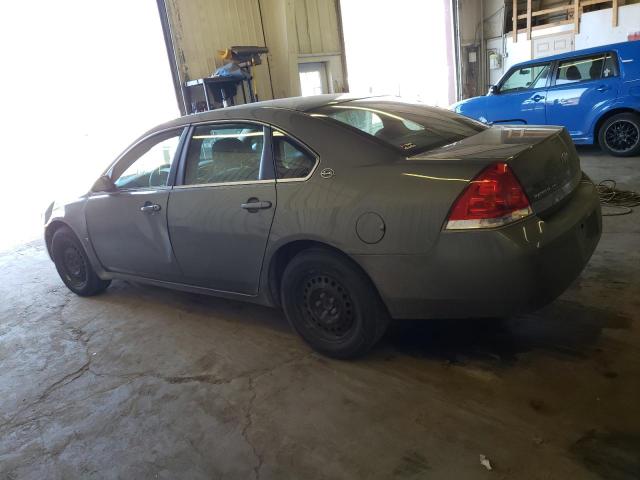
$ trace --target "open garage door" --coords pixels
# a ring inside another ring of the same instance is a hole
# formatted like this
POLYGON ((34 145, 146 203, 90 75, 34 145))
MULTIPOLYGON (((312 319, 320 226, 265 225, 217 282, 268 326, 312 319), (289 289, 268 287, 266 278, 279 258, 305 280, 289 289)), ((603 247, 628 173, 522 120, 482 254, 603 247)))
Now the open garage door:
POLYGON ((341 0, 341 8, 350 92, 358 94, 388 94, 417 99, 431 105, 447 106, 455 101, 454 47, 450 4, 450 0, 405 0, 394 6, 384 0, 372 0, 365 2, 358 0, 341 0))
POLYGON ((93 2, 69 0, 62 2, 10 2, 3 5, 3 13, 0 17, 0 41, 3 45, 3 73, 0 77, 1 126, 4 140, 2 147, 3 187, 0 191, 4 225, 0 239, 0 248, 41 235, 43 212, 53 199, 87 192, 96 178, 125 147, 147 129, 179 115, 156 0, 93 2))

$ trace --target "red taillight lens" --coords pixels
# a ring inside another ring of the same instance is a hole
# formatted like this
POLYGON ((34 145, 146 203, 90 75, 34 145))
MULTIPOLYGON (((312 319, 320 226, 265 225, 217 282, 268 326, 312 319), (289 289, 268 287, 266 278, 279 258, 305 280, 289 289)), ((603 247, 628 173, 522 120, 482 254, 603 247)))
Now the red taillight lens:
POLYGON ((500 226, 518 220, 531 214, 532 212, 528 199, 521 185, 509 167, 507 163, 498 163, 490 166, 484 170, 473 180, 469 184, 463 193, 456 201, 449 216, 446 229, 490 228, 500 226))

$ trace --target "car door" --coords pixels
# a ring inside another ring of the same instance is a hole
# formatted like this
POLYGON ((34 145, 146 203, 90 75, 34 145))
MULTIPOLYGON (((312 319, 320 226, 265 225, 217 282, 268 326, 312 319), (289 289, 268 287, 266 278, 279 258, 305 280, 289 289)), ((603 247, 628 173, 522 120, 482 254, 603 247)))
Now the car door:
POLYGON ((487 105, 486 118, 489 123, 518 124, 546 124, 545 107, 546 88, 551 67, 551 61, 538 64, 516 67, 509 71, 497 87, 496 91, 487 98, 487 105))
POLYGON ((258 124, 239 122, 235 123, 216 123, 194 126, 191 131, 187 150, 181 161, 178 183, 169 197, 168 216, 169 232, 175 255, 188 283, 217 290, 253 295, 258 292, 259 280, 264 253, 276 207, 276 192, 269 136, 264 134, 269 130, 258 124))
POLYGON ((136 144, 117 161, 108 173, 115 185, 115 191, 91 193, 87 201, 85 213, 89 237, 97 256, 104 268, 110 271, 163 280, 173 280, 180 277, 180 272, 172 252, 166 223, 167 207, 172 178, 175 174, 177 154, 185 128, 161 132, 136 144))
POLYGON ((590 127, 593 122, 596 109, 604 103, 614 100, 618 94, 618 70, 615 54, 606 52, 559 61, 547 93, 547 123, 565 126, 574 139, 588 136, 590 127))

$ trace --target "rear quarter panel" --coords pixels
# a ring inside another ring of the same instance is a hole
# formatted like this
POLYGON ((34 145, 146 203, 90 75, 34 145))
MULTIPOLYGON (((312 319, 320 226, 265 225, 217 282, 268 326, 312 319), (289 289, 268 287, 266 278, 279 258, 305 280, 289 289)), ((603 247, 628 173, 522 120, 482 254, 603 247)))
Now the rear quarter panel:
POLYGON ((640 41, 635 42, 631 42, 615 50, 618 58, 620 73, 618 80, 618 96, 613 100, 602 104, 594 105, 589 119, 590 123, 590 127, 589 131, 591 139, 596 140, 598 135, 597 128, 602 118, 610 112, 623 109, 627 110, 630 109, 640 113, 640 41))
POLYGON ((435 244, 451 205, 478 168, 466 165, 453 165, 449 162, 408 161, 396 151, 360 134, 334 124, 331 120, 315 118, 291 111, 274 112, 268 121, 300 139, 318 154, 320 162, 311 178, 303 182, 277 182, 277 206, 267 249, 267 258, 281 246, 295 240, 314 240, 329 244, 349 254, 406 254, 425 253, 435 244), (384 236, 378 243, 370 244, 361 240, 356 233, 356 224, 361 215, 368 212, 377 213, 385 222, 384 236), (335 172, 331 178, 322 178, 320 171, 329 167, 335 172))

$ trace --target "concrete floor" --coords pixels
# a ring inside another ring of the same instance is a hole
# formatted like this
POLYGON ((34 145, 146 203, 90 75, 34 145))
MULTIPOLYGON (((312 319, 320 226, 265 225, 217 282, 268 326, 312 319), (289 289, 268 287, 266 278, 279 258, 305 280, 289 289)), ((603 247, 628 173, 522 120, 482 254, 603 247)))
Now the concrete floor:
MULTIPOLYGON (((0 255, 0 479, 141 478, 448 479, 520 478, 543 479, 640 479, 640 208, 633 215, 605 218, 603 238, 587 269, 564 296, 540 312, 507 320, 398 322, 369 357, 353 362, 333 361, 312 353, 289 329, 281 312, 261 307, 116 281, 104 295, 84 300, 66 291, 39 241, 0 255), (489 471, 480 464, 480 455, 486 455, 495 469, 489 471)), ((584 169, 596 180, 615 178, 622 187, 640 189, 640 159, 613 159, 589 148, 581 151, 584 169)))

